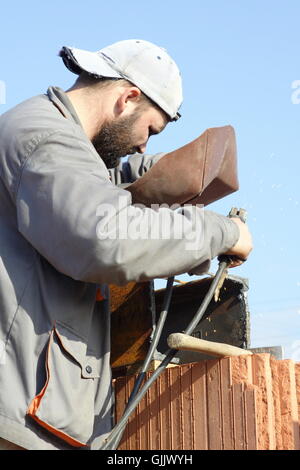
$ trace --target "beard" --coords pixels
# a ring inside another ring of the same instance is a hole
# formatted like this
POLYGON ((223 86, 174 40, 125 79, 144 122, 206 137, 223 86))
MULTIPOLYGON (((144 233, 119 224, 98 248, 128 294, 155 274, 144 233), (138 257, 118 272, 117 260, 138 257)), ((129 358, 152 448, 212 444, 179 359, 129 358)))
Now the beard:
POLYGON ((122 157, 138 152, 138 148, 133 144, 134 140, 133 127, 140 115, 138 112, 131 115, 132 116, 117 119, 110 122, 106 122, 102 127, 92 142, 97 152, 104 162, 107 168, 110 169, 117 167, 122 157))

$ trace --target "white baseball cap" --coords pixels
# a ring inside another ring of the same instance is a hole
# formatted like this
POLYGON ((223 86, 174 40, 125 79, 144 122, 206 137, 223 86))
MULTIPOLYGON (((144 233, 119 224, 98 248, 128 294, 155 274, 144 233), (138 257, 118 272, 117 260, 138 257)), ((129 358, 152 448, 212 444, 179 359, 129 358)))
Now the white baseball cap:
POLYGON ((180 72, 176 64, 166 51, 166 50, 147 41, 146 40, 126 40, 117 42, 107 47, 95 52, 88 51, 70 47, 64 47, 60 50, 59 55, 63 59, 65 66, 74 73, 79 75, 83 70, 97 77, 118 78, 122 78, 131 82, 170 116, 171 120, 178 120, 180 116, 178 112, 183 100, 182 89, 182 81, 180 72))

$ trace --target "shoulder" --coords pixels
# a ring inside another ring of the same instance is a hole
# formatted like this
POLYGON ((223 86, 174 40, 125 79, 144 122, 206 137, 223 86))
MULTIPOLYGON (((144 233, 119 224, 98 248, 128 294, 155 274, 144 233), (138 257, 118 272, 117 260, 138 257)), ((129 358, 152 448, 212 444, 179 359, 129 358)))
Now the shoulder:
POLYGON ((35 150, 37 146, 50 136, 56 134, 58 138, 64 134, 68 134, 78 140, 85 141, 85 135, 81 126, 71 120, 65 118, 56 107, 49 99, 47 95, 38 95, 19 104, 5 113, 0 118, 0 129, 1 145, 2 149, 9 147, 12 151, 12 148, 20 154, 27 156, 35 150))
POLYGON ((97 162, 102 162, 94 147, 85 134, 81 126, 70 119, 65 118, 52 102, 47 95, 39 95, 23 102, 0 116, 0 156, 3 163, 1 172, 2 176, 10 190, 15 194, 24 166, 31 162, 38 160, 46 166, 64 161, 70 163, 76 159, 78 163, 97 162))

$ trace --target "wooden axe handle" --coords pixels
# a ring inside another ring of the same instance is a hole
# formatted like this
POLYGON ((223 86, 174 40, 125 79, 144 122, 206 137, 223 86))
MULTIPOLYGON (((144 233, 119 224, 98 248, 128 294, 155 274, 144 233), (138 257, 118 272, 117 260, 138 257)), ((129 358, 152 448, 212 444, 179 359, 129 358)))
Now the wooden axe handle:
POLYGON ((244 349, 240 348, 227 344, 208 341, 200 339, 181 333, 174 333, 169 336, 167 341, 170 348, 180 350, 189 350, 197 352, 205 353, 209 355, 220 357, 229 356, 252 355, 252 352, 244 349))

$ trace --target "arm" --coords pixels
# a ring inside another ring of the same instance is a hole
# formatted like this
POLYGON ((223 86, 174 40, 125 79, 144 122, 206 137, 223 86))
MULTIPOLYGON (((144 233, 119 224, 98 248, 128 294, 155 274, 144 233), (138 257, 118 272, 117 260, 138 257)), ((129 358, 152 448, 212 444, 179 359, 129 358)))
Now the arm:
POLYGON ((165 153, 160 153, 153 155, 139 154, 137 153, 129 157, 128 160, 119 164, 115 169, 110 169, 109 172, 111 180, 115 185, 120 185, 126 183, 132 183, 139 178, 151 168, 165 153))
POLYGON ((197 272, 206 270, 210 260, 229 249, 238 241, 239 231, 235 223, 226 217, 191 206, 174 210, 163 208, 156 210, 131 206, 131 194, 110 183, 107 171, 102 161, 94 157, 86 143, 75 138, 70 134, 57 132, 48 138, 31 156, 23 167, 17 198, 18 229, 33 247, 59 271, 72 278, 86 282, 124 284, 130 281, 143 281, 159 277, 165 277, 190 271, 197 272), (170 237, 155 237, 160 231, 162 227, 170 229, 170 237))

